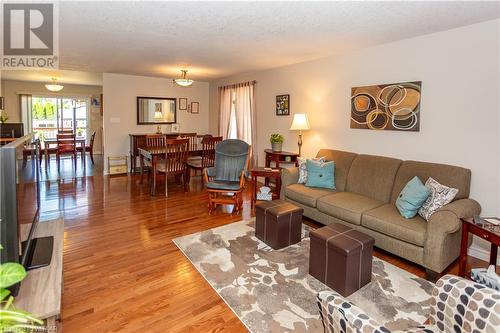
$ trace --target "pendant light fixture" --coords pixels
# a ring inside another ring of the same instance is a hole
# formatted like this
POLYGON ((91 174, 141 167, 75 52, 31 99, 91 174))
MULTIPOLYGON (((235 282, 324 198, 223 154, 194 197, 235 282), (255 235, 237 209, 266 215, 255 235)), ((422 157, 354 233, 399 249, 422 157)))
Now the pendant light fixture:
POLYGON ((182 73, 181 78, 178 78, 173 80, 174 84, 176 84, 182 87, 188 87, 192 85, 194 81, 190 79, 187 78, 187 70, 181 70, 182 73))
POLYGON ((52 83, 50 84, 46 84, 45 86, 49 91, 56 92, 60 91, 65 87, 62 85, 57 84, 57 80, 54 76, 52 79, 52 83))

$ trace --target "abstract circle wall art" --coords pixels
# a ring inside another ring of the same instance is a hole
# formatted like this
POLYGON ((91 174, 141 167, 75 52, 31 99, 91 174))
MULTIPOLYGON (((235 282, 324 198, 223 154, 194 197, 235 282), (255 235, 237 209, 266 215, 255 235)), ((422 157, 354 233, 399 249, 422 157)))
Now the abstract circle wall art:
POLYGON ((369 86, 357 87, 351 88, 351 128, 360 129, 386 130, 407 131, 420 131, 420 125, 421 81, 375 85, 369 86))

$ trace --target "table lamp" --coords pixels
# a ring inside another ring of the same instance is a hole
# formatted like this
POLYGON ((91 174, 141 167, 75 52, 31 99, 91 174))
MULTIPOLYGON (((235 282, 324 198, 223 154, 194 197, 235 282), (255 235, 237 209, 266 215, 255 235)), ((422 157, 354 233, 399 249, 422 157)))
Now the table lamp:
POLYGON ((294 114, 294 116, 292 124, 290 128, 290 130, 298 130, 299 132, 298 142, 299 152, 299 156, 301 155, 302 137, 302 131, 305 130, 309 130, 310 128, 308 120, 307 114, 294 114))

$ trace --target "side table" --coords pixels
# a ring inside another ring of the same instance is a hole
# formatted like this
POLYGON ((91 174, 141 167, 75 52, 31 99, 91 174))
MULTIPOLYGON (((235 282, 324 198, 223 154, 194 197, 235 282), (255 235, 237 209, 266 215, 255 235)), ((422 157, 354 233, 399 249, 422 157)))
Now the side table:
POLYGON ((272 160, 274 163, 275 161, 275 166, 276 168, 280 168, 280 163, 294 163, 296 167, 297 165, 298 167, 298 162, 297 158, 299 157, 299 154, 297 153, 283 151, 277 152, 272 151, 272 149, 265 149, 265 166, 270 168, 272 160))
POLYGON ((496 266, 498 250, 498 246, 500 245, 500 225, 494 225, 481 218, 469 218, 465 219, 462 219, 462 231, 461 246, 459 262, 459 271, 458 275, 461 277, 466 277, 466 265, 467 259, 468 237, 470 233, 483 239, 491 243, 490 259, 489 263, 496 266))
POLYGON ((274 169, 270 170, 263 167, 258 167, 250 170, 253 185, 252 188, 252 198, 251 203, 252 209, 255 205, 257 193, 257 177, 265 177, 266 181, 266 186, 267 186, 269 178, 275 178, 275 188, 272 194, 273 199, 277 199, 280 197, 281 179, 281 173, 280 169, 274 169))

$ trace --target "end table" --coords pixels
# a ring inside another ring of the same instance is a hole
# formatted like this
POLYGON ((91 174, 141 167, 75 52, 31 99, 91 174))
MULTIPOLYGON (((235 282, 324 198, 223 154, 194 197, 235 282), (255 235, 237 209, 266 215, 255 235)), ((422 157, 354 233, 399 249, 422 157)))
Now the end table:
MULTIPOLYGON (((468 240, 469 233, 481 238, 491 243, 490 260, 490 265, 496 265, 497 259, 498 247, 500 244, 500 225, 495 225, 486 221, 484 218, 468 218, 466 219, 462 219, 462 232, 461 247, 459 261, 459 276, 464 277, 467 275, 466 271, 468 240)), ((493 218, 491 219, 498 220, 497 218, 493 218)))
POLYGON ((255 205, 257 192, 257 177, 265 177, 267 185, 269 178, 275 178, 275 186, 274 190, 272 194, 273 200, 280 198, 281 178, 281 173, 280 169, 272 169, 270 170, 263 167, 258 167, 250 170, 251 175, 253 184, 252 187, 252 198, 251 203, 252 209, 255 205))

